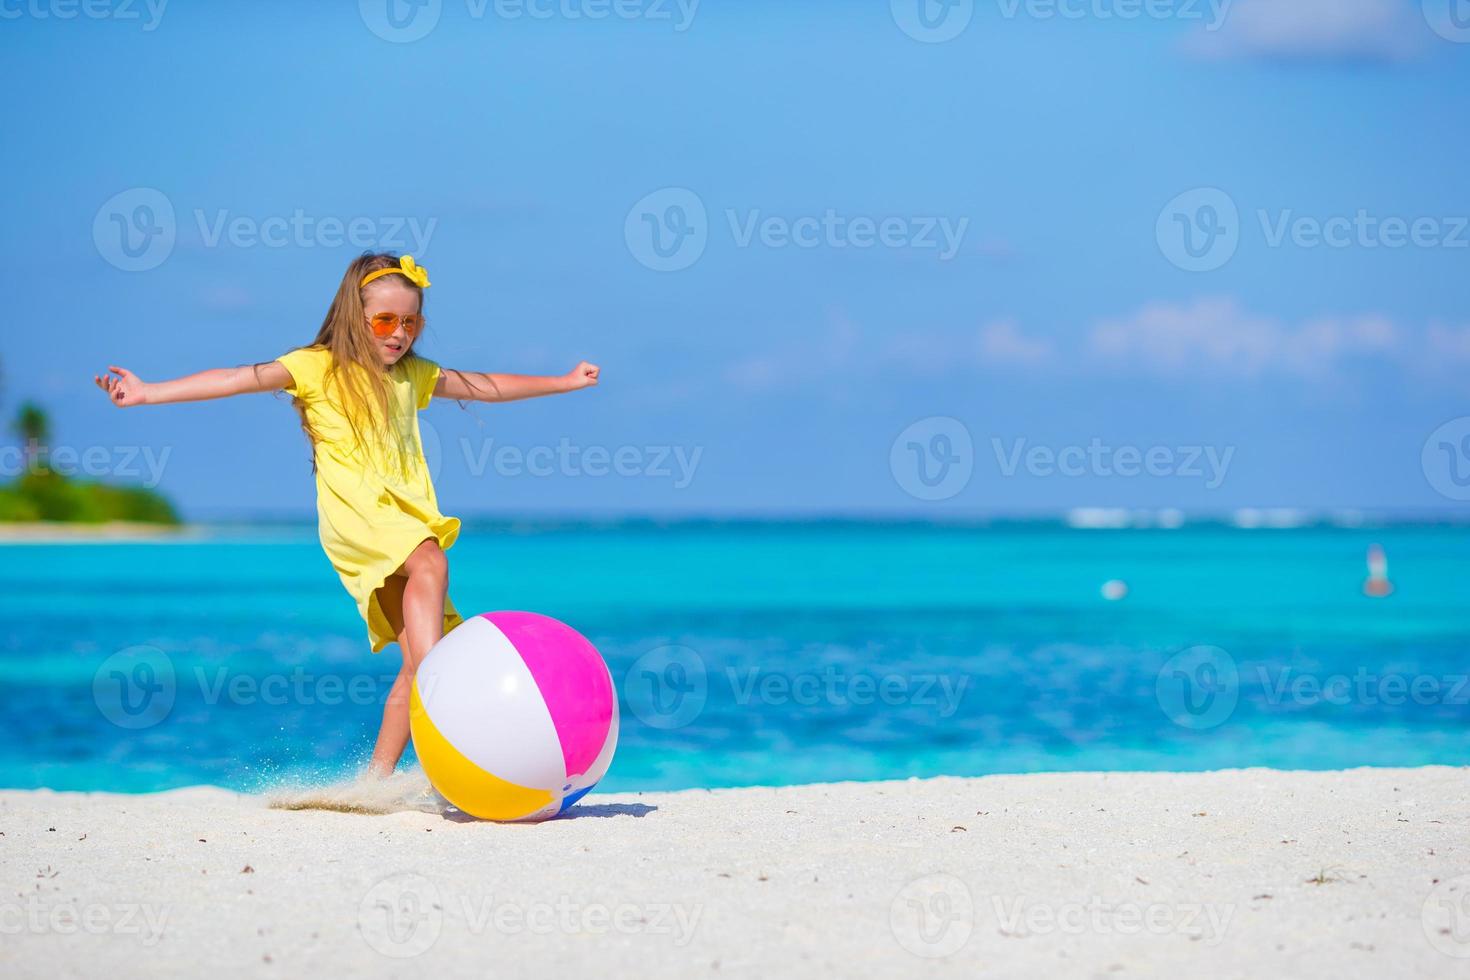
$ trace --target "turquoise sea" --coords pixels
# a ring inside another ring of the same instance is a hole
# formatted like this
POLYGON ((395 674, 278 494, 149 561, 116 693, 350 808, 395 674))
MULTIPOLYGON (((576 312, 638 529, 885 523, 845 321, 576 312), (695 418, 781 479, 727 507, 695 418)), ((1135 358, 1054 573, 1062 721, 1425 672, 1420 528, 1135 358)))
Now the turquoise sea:
MULTIPOLYGON (((1083 530, 1046 522, 953 526, 861 523, 470 523, 451 553, 451 595, 463 613, 516 608, 552 614, 584 632, 606 656, 622 697, 622 742, 604 787, 623 790, 1084 769, 1194 770, 1242 766, 1299 768, 1470 763, 1470 526, 1414 525, 1244 530, 1224 524, 1190 524, 1175 530, 1083 530), (1383 600, 1364 597, 1365 553, 1374 542, 1386 548, 1396 593, 1383 600), (1130 590, 1120 602, 1102 598, 1102 583, 1118 579, 1130 590)), ((367 754, 398 659, 394 648, 371 656, 361 622, 317 543, 314 524, 218 527, 197 542, 4 545, 0 606, 8 623, 0 658, 10 690, 0 720, 0 786, 140 791, 207 783, 255 791, 286 780, 333 779, 355 772, 367 754)))

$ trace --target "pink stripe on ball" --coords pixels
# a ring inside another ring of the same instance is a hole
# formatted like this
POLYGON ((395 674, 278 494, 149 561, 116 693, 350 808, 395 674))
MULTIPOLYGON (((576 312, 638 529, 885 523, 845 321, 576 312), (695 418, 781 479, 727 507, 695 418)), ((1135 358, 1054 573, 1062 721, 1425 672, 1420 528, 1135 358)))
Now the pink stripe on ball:
POLYGON ((552 618, 529 612, 497 612, 480 614, 505 634, 522 658, 540 690, 558 734, 569 777, 585 773, 597 757, 607 737, 614 708, 614 691, 603 660, 591 643, 578 632, 552 618))

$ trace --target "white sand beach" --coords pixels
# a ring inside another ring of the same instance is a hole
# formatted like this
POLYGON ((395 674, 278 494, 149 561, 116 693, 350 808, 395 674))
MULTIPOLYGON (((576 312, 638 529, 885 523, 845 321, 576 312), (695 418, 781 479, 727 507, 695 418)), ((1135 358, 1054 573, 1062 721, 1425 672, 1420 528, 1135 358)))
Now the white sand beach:
POLYGON ((113 521, 94 523, 50 521, 0 522, 0 544, 99 544, 121 542, 158 542, 191 541, 205 538, 209 532, 207 528, 196 524, 166 525, 145 522, 113 521))
POLYGON ((1199 774, 1058 774, 593 796, 570 817, 539 825, 494 825, 411 808, 383 815, 270 809, 264 799, 201 788, 147 796, 8 791, 0 794, 0 973, 7 977, 324 976, 952 976, 1466 977, 1470 969, 1470 768, 1435 768, 1317 773, 1252 770, 1199 774))

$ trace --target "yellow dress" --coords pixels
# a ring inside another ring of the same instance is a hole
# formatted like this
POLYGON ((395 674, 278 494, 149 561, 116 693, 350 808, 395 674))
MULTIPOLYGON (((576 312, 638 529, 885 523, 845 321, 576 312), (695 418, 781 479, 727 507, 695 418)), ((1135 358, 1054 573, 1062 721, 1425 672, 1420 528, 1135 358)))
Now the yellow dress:
MULTIPOLYGON (((315 449, 320 542, 366 622, 374 654, 396 639, 380 606, 376 592, 423 540, 434 537, 446 551, 457 538, 461 521, 441 515, 422 449, 417 412, 428 406, 441 369, 436 363, 410 353, 388 370, 391 429, 405 448, 406 472, 391 462, 391 446, 372 445, 366 453, 356 445, 342 408, 337 380, 326 376, 333 359, 330 350, 310 347, 293 350, 277 359, 292 376, 285 390, 304 401, 306 417, 317 438, 315 449)), ((446 633, 463 621, 446 595, 443 629, 446 633)))

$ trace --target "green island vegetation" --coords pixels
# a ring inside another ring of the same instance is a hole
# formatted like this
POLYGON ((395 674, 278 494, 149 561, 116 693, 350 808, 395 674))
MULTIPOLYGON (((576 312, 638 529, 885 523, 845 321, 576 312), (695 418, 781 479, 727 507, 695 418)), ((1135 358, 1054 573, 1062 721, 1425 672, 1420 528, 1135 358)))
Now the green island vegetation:
POLYGON ((22 441, 19 449, 11 448, 6 454, 4 470, 7 474, 20 473, 13 479, 0 485, 0 522, 35 522, 99 523, 119 521, 178 526, 182 523, 172 503, 160 493, 146 487, 110 484, 94 480, 78 479, 54 470, 51 465, 50 422, 43 408, 30 401, 20 406, 12 428, 22 441))

